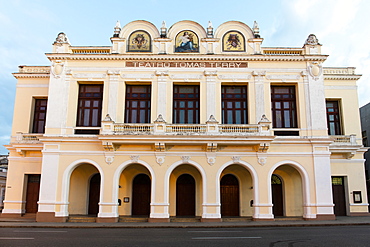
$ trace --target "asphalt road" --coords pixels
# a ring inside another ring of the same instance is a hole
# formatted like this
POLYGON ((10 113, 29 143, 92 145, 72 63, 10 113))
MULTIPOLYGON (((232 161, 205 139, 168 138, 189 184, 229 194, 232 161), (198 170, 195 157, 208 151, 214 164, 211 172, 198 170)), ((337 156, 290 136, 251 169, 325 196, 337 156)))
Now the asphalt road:
POLYGON ((24 247, 29 246, 97 246, 142 246, 159 247, 172 246, 178 247, 187 246, 195 247, 197 246, 208 247, 227 246, 225 247, 252 246, 267 246, 272 247, 289 246, 334 246, 338 247, 343 246, 370 246, 370 226, 329 226, 327 227, 270 227, 248 228, 88 228, 0 228, 0 246, 20 246, 24 247))

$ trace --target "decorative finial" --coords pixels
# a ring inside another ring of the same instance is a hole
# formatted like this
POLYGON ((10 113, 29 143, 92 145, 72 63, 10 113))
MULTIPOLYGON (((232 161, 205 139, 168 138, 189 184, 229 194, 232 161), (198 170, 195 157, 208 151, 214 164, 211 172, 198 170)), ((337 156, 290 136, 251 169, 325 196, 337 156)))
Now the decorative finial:
POLYGON ((106 116, 103 121, 113 121, 108 113, 107 115, 106 113, 106 116))
POLYGON ((267 115, 263 114, 259 122, 260 123, 270 123, 270 120, 265 116, 267 115))
POLYGON ((317 35, 311 34, 310 34, 307 39, 305 43, 305 45, 320 45, 316 36, 317 35))
POLYGON ((258 23, 255 21, 254 20, 253 31, 255 38, 260 38, 259 29, 258 23))
POLYGON ((166 123, 166 122, 163 118, 161 114, 159 114, 157 118, 154 122, 157 123, 166 123))
POLYGON ((120 22, 119 19, 116 23, 115 27, 114 28, 114 33, 113 37, 119 37, 119 34, 121 30, 120 22))
POLYGON ((161 38, 165 38, 167 37, 167 33, 166 22, 164 21, 163 20, 162 25, 160 31, 161 31, 160 36, 161 38))
POLYGON ((210 116, 206 123, 218 123, 218 122, 214 116, 215 115, 210 115, 210 116))
POLYGON ((208 22, 207 33, 207 38, 213 38, 214 37, 213 32, 213 26, 211 21, 208 22))

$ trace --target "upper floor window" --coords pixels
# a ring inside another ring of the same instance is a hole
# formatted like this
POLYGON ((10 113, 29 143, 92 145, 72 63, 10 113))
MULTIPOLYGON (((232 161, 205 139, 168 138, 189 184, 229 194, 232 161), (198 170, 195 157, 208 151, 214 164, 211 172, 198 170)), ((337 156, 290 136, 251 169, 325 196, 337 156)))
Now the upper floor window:
POLYGON ((336 100, 327 100, 326 103, 327 120, 328 134, 331 135, 340 135, 342 134, 341 127, 341 120, 340 113, 339 102, 336 100))
POLYGON ((222 124, 247 124, 248 121, 247 116, 247 86, 222 86, 221 91, 222 89, 222 124))
POLYGON ((46 114, 47 112, 47 99, 35 99, 34 112, 33 118, 32 133, 45 133, 46 114))
POLYGON ((186 123, 187 124, 199 124, 199 86, 186 86, 174 85, 173 92, 173 123, 182 124, 186 123))
POLYGON ((84 84, 79 85, 78 109, 77 116, 77 126, 82 127, 101 127, 101 115, 103 95, 103 85, 91 84, 93 85, 84 84))
POLYGON ((275 128, 297 128, 297 116, 296 103, 295 86, 271 86, 271 95, 273 126, 275 128))
POLYGON ((125 118, 125 123, 150 123, 151 95, 151 85, 127 85, 126 89, 125 118))

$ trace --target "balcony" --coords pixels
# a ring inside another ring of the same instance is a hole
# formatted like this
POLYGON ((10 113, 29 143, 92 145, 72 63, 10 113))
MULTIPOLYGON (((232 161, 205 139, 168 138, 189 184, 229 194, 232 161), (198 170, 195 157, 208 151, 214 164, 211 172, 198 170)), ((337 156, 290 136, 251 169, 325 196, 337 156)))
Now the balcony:
POLYGON ((170 136, 179 135, 207 135, 230 136, 271 136, 272 132, 270 126, 271 122, 267 119, 263 119, 257 124, 220 124, 212 117, 204 124, 168 124, 160 117, 152 124, 144 124, 138 123, 132 124, 120 123, 116 123, 107 116, 102 122, 102 128, 100 134, 103 135, 166 135, 170 136))
POLYGON ((333 143, 330 144, 330 152, 334 154, 342 154, 345 158, 350 159, 354 156, 359 149, 362 148, 362 145, 357 143, 357 140, 356 135, 352 134, 354 135, 340 135, 330 136, 331 140, 332 139, 333 143))

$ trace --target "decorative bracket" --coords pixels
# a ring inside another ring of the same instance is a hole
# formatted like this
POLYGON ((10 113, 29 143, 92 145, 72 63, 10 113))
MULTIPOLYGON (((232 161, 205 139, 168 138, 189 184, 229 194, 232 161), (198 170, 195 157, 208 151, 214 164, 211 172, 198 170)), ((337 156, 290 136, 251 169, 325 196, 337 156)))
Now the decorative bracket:
POLYGON ((155 151, 157 152, 161 152, 165 151, 165 147, 166 148, 164 143, 155 143, 155 151))
POLYGON ((266 153, 268 151, 270 144, 268 143, 259 143, 261 144, 257 144, 255 147, 255 151, 259 153, 266 153))
POLYGON ((207 152, 213 152, 217 151, 217 143, 207 143, 207 152))

